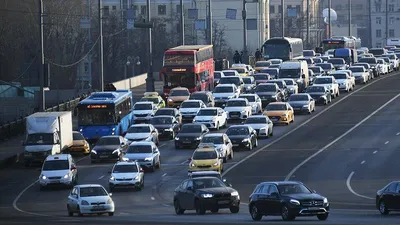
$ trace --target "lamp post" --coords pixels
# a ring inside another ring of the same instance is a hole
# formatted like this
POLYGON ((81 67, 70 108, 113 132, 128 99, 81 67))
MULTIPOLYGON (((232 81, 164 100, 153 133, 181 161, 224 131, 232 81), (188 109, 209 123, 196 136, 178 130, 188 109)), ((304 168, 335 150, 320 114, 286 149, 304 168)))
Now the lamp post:
POLYGON ((127 79, 128 77, 128 71, 129 67, 131 64, 132 62, 132 76, 129 77, 131 77, 135 76, 135 66, 137 66, 141 65, 140 58, 139 56, 134 57, 128 56, 126 62, 126 64, 124 72, 124 78, 127 79))

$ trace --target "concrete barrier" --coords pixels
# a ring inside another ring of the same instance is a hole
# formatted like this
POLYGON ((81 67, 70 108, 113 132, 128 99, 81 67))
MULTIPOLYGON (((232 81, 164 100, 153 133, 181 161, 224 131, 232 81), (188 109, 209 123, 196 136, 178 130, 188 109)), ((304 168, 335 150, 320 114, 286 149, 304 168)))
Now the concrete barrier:
MULTIPOLYGON (((132 89, 136 87, 138 87, 146 83, 147 73, 146 73, 134 77, 119 81, 113 83, 116 89, 132 89)), ((153 77, 154 77, 156 81, 156 74, 159 74, 157 73, 153 73, 153 77)))

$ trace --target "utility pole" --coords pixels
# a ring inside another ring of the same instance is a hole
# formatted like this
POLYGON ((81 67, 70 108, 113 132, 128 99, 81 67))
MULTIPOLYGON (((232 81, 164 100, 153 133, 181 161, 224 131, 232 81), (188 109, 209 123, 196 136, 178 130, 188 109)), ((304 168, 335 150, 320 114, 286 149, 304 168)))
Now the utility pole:
POLYGON ((247 44, 247 17, 246 4, 246 0, 243 0, 243 8, 242 12, 243 26, 243 55, 242 57, 244 62, 241 63, 248 63, 247 44))
MULTIPOLYGON (((88 0, 88 18, 89 22, 88 35, 88 46, 90 46, 92 45, 91 38, 91 0, 88 0)), ((91 53, 89 53, 88 58, 88 72, 89 80, 88 78, 89 87, 91 86, 92 80, 92 64, 91 53)))
POLYGON ((306 20, 306 36, 307 48, 310 43, 310 14, 309 10, 310 4, 309 0, 307 0, 306 5, 306 15, 307 13, 306 20))
MULTIPOLYGON (((155 88, 154 83, 153 70, 153 66, 152 47, 152 28, 148 28, 148 69, 146 81, 146 91, 149 92, 154 92, 155 88)), ((147 0, 147 22, 150 23, 151 21, 151 17, 150 12, 151 14, 150 5, 150 0, 147 0)), ((181 17, 183 15, 182 11, 181 13, 181 17)), ((180 6, 183 7, 183 4, 180 6)))
POLYGON ((40 51, 41 61, 39 69, 40 87, 40 98, 39 111, 44 112, 46 111, 45 96, 45 74, 44 76, 45 70, 45 65, 44 44, 44 20, 43 16, 44 12, 44 7, 43 0, 39 0, 39 9, 40 15, 39 13, 40 41, 40 51))
POLYGON ((388 14, 389 16, 388 9, 389 11, 388 4, 389 0, 386 0, 385 9, 385 37, 386 41, 385 45, 387 45, 387 41, 389 36, 389 25, 388 21, 389 17, 388 14))
POLYGON ((185 45, 185 31, 184 14, 184 9, 183 0, 180 0, 180 18, 181 34, 181 45, 185 45))
POLYGON ((369 37, 368 42, 369 40, 369 46, 367 47, 372 47, 372 20, 371 16, 372 18, 372 13, 371 0, 368 0, 368 8, 369 6, 368 15, 368 19, 369 23, 368 21, 369 30, 368 28, 369 32, 369 37))
POLYGON ((331 33, 332 35, 331 30, 331 0, 328 0, 328 38, 331 38, 331 33))
POLYGON ((213 34, 212 17, 212 11, 211 0, 208 0, 208 28, 207 26, 208 30, 208 40, 210 45, 214 44, 213 43, 213 34))
POLYGON ((99 14, 99 28, 100 37, 99 52, 100 63, 99 61, 100 66, 99 70, 100 78, 100 91, 103 92, 104 90, 104 61, 103 36, 103 14, 102 9, 103 11, 102 1, 104 0, 98 0, 99 14))
POLYGON ((351 28, 352 20, 351 16, 352 18, 352 12, 351 14, 352 7, 351 5, 352 1, 350 0, 348 0, 348 6, 349 4, 348 13, 348 19, 349 17, 348 22, 348 27, 349 25, 348 31, 348 35, 351 36, 351 28))
POLYGON ((281 0, 281 23, 282 37, 285 37, 285 25, 284 21, 285 13, 285 4, 284 0, 281 0))

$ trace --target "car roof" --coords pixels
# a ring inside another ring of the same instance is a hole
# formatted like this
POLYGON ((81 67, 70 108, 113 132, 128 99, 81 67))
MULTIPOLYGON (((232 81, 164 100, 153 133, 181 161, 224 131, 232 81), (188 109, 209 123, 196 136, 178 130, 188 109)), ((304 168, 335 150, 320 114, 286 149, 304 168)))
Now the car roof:
POLYGON ((203 136, 205 137, 221 137, 225 134, 223 133, 209 133, 205 135, 203 136))
POLYGON ((243 98, 232 98, 234 99, 229 99, 228 102, 231 101, 247 101, 247 99, 243 98))
POLYGON ((191 95, 196 94, 208 94, 212 92, 208 91, 197 91, 192 93, 191 94, 191 95))
POLYGON ((249 125, 245 124, 236 124, 238 125, 233 125, 229 126, 229 128, 227 129, 238 127, 249 127, 249 125))
POLYGON ((184 87, 176 87, 172 89, 170 90, 188 90, 188 88, 184 87))
POLYGON ((80 185, 75 185, 75 187, 80 188, 95 187, 103 187, 104 188, 102 185, 98 184, 82 184, 80 185))
POLYGON ((174 118, 174 116, 168 115, 160 115, 152 117, 153 118, 174 118))
POLYGON ((216 151, 216 148, 214 147, 210 148, 212 147, 205 146, 201 146, 199 147, 194 151, 197 152, 195 151, 203 152, 216 151))
POLYGON ((267 118, 267 116, 263 115, 252 115, 247 118, 267 118))
POLYGON ((69 160, 67 159, 71 156, 68 154, 57 154, 55 155, 51 155, 47 157, 45 161, 49 161, 60 160, 69 160))
POLYGON ((134 104, 155 104, 152 102, 147 101, 143 101, 141 102, 137 102, 134 104))
POLYGON ((148 127, 152 125, 150 124, 134 124, 129 127, 148 127))
POLYGON ((237 85, 231 84, 220 84, 216 86, 219 87, 232 87, 237 85))
POLYGON ((114 166, 117 165, 137 165, 137 161, 118 161, 120 162, 116 162, 114 166))
POLYGON ((182 101, 185 102, 196 102, 200 103, 204 102, 201 100, 197 100, 190 99, 182 101))
POLYGON ((258 94, 240 94, 239 97, 240 99, 240 96, 256 96, 258 94))
POLYGON ((212 110, 221 109, 223 108, 215 107, 205 107, 207 108, 202 108, 199 110, 212 110))
POLYGON ((219 179, 215 177, 211 177, 203 176, 205 177, 201 177, 189 178, 193 180, 197 180, 206 179, 204 178, 209 179, 219 179))
POLYGON ((271 102, 268 104, 273 105, 282 105, 287 103, 285 102, 271 102))
POLYGON ((198 175, 206 174, 204 175, 209 174, 221 175, 219 172, 215 171, 194 171, 190 173, 193 174, 197 174, 195 175, 200 174, 198 175))
POLYGON ((161 108, 156 111, 159 111, 161 110, 162 112, 162 110, 167 111, 172 111, 176 109, 174 108, 161 108))
POLYGON ((137 145, 142 146, 151 146, 155 144, 153 142, 143 141, 134 141, 136 142, 132 142, 129 146, 139 146, 137 145))
POLYGON ((299 93, 295 94, 293 94, 290 96, 296 95, 294 96, 299 96, 303 95, 307 96, 310 94, 306 93, 299 93))
POLYGON ((100 139, 107 138, 120 138, 120 136, 116 135, 106 135, 108 136, 104 136, 100 137, 100 139))
POLYGON ((262 182, 259 184, 274 184, 280 186, 278 185, 297 184, 303 184, 302 182, 296 181, 265 181, 267 182, 262 182))

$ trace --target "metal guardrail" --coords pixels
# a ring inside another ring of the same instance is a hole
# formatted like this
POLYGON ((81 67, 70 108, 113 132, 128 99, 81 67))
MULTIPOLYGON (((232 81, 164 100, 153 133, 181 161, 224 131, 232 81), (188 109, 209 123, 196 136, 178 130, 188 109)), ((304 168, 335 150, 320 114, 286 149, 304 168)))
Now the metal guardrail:
MULTIPOLYGON (((26 117, 22 117, 20 118, 15 120, 4 124, 0 124, 0 143, 6 141, 10 139, 24 134, 26 129, 25 124, 26 117)), ((66 102, 58 104, 58 105, 46 109, 46 112, 63 111, 74 111, 75 107, 77 106, 80 100, 82 100, 82 97, 78 97, 80 98, 75 98, 66 102)))

